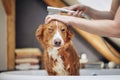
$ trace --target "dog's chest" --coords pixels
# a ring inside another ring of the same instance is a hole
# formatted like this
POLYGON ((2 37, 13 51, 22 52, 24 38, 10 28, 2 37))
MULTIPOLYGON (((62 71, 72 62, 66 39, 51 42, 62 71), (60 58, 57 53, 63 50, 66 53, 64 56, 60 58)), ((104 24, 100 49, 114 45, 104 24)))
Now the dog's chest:
POLYGON ((68 75, 68 73, 65 69, 64 63, 60 55, 58 54, 59 52, 57 48, 52 48, 54 49, 48 49, 48 53, 49 57, 51 57, 54 62, 55 60, 55 64, 53 66, 52 70, 56 72, 58 76, 59 75, 68 75))

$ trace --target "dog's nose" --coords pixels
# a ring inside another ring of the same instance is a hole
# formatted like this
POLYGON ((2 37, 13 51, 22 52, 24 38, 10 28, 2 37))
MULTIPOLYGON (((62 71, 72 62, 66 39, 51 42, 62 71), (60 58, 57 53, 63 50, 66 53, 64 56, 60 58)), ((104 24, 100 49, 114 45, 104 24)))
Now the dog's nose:
POLYGON ((57 46, 57 47, 61 45, 61 40, 59 39, 55 39, 54 42, 55 46, 57 46))

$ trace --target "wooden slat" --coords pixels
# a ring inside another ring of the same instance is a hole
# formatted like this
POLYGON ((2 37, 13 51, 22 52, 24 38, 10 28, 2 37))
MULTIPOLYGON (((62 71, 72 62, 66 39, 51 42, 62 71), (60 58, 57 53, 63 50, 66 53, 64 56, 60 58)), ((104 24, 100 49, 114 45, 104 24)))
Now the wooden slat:
POLYGON ((10 1, 11 0, 2 0, 2 2, 4 6, 6 14, 8 15, 12 13, 11 7, 12 5, 10 1))
POLYGON ((120 53, 113 48, 107 41, 105 45, 105 43, 102 39, 102 38, 96 35, 91 34, 87 32, 81 30, 76 27, 73 27, 80 35, 92 45, 95 49, 107 59, 110 61, 113 61, 119 64, 120 64, 120 58, 119 60, 120 54, 120 53), (107 43, 107 47, 106 45, 107 43))
POLYGON ((4 6, 5 12, 6 10, 7 20, 7 58, 8 56, 7 60, 8 58, 7 62, 8 70, 13 70, 15 66, 15 62, 14 64, 15 58, 14 60, 15 56, 15 52, 14 54, 15 48, 15 0, 2 0, 2 2, 4 6))
POLYGON ((50 6, 57 7, 62 7, 66 6, 65 3, 60 0, 44 0, 44 2, 50 6))
POLYGON ((7 39, 8 45, 8 50, 7 48, 8 52, 8 70, 14 69, 15 65, 15 63, 14 63, 15 61, 14 57, 15 59, 15 25, 13 24, 14 20, 13 16, 8 16, 8 41, 7 39))
MULTIPOLYGON (((81 30, 74 26, 73 28, 87 41, 92 45, 90 46, 92 46, 102 55, 107 59, 110 61, 113 61, 119 64, 120 64, 120 53, 117 51, 107 42, 105 43, 109 46, 107 47, 104 42, 100 36, 91 34, 87 32, 81 30), (112 51, 112 52, 107 48, 109 47, 112 51)), ((65 7, 66 5, 60 0, 58 0, 62 2, 60 3, 55 3, 55 1, 53 0, 50 1, 54 1, 52 3, 48 2, 51 0, 44 0, 48 5, 55 7, 59 7, 58 5, 62 5, 60 7, 65 7)))

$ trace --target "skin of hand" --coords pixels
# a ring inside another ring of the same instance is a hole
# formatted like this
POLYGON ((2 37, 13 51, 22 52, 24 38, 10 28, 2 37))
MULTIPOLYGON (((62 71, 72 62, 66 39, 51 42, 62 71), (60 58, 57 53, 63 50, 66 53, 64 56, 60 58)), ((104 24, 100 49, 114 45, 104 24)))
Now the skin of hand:
POLYGON ((68 25, 69 23, 70 17, 74 16, 75 17, 82 17, 81 14, 86 11, 87 11, 87 6, 80 4, 76 4, 76 5, 65 7, 64 8, 66 9, 76 11, 74 12, 68 12, 67 15, 69 16, 65 16, 61 15, 63 16, 56 14, 52 15, 48 15, 45 19, 45 22, 46 24, 53 20, 58 20, 68 25))
POLYGON ((67 25, 69 25, 69 22, 72 16, 67 16, 56 14, 52 15, 48 15, 45 20, 45 24, 47 24, 52 21, 55 20, 57 20, 66 24, 67 25))
POLYGON ((109 11, 99 11, 94 9, 82 4, 76 4, 76 5, 65 7, 66 9, 76 11, 74 12, 68 12, 68 16, 69 15, 77 17, 82 17, 82 15, 80 14, 85 13, 86 14, 93 19, 113 19, 113 17, 114 17, 112 13, 113 12, 112 9, 109 13, 109 11))
POLYGON ((78 17, 82 17, 81 14, 87 10, 87 6, 81 4, 77 4, 72 6, 67 7, 63 7, 66 9, 76 11, 74 12, 68 12, 67 15, 69 16, 62 16, 57 14, 53 15, 48 15, 45 20, 45 22, 46 24, 50 22, 52 20, 58 20, 66 24, 69 24, 70 16, 78 17), (67 19, 67 20, 66 21, 66 19, 67 19))
POLYGON ((83 6, 81 8, 79 5, 69 6, 71 7, 66 7, 66 9, 69 8, 67 9, 73 10, 77 10, 77 11, 73 13, 69 13, 67 14, 71 15, 73 16, 60 15, 54 14, 56 15, 48 15, 45 20, 45 22, 46 24, 53 20, 57 20, 62 22, 68 25, 76 26, 82 30, 95 34, 102 36, 109 37, 120 37, 120 14, 119 16, 120 12, 120 5, 119 7, 120 3, 119 5, 120 0, 113 0, 110 12, 101 11, 95 10, 89 7, 86 7, 88 9, 83 8, 86 6, 81 5, 83 6), (88 20, 78 17, 80 18, 74 16, 80 16, 82 12, 85 12, 89 14, 93 19, 94 20, 88 20))
POLYGON ((74 12, 68 12, 68 15, 76 16, 77 17, 81 17, 81 14, 86 12, 87 10, 87 6, 81 4, 77 4, 72 6, 66 7, 64 8, 70 10, 76 11, 74 12))
POLYGON ((67 25, 75 26, 85 31, 95 34, 108 37, 110 36, 111 37, 120 37, 120 29, 118 25, 118 23, 117 23, 113 20, 88 20, 72 16, 57 15, 48 15, 45 20, 45 22, 46 24, 50 22, 50 21, 57 20, 62 22, 66 24, 67 25))

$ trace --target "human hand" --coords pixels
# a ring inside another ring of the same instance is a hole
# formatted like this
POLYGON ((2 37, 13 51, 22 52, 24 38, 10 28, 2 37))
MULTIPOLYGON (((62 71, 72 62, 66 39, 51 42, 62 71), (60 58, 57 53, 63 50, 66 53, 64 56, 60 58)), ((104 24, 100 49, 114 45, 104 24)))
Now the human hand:
POLYGON ((82 13, 86 12, 87 8, 88 7, 82 4, 77 4, 72 6, 66 7, 64 8, 67 9, 75 11, 76 12, 68 12, 68 15, 72 15, 78 17, 82 17, 82 13))
POLYGON ((69 25, 70 20, 72 20, 70 16, 61 15, 55 14, 53 15, 48 15, 45 19, 45 24, 47 24, 52 21, 55 20, 61 21, 62 22, 66 24, 67 25, 69 25))

